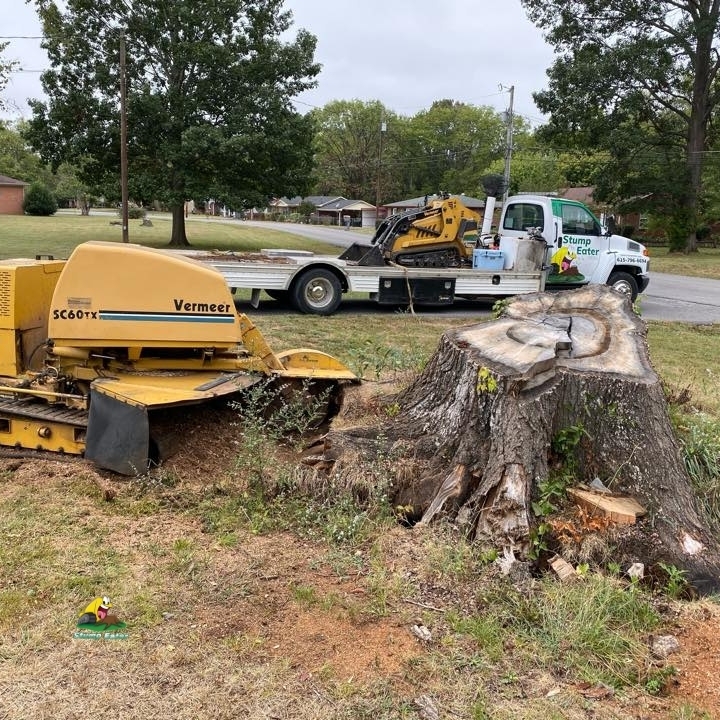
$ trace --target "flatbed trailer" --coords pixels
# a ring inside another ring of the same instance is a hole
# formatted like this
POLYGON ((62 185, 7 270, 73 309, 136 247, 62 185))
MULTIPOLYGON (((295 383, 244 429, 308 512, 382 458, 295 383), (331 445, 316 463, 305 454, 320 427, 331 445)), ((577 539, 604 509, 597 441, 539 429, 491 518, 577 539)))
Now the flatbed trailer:
POLYGON ((186 252, 192 257, 218 270, 233 291, 240 288, 252 290, 251 304, 257 308, 262 290, 275 299, 285 301, 304 314, 329 315, 336 312, 345 293, 366 293, 370 299, 384 305, 451 305, 458 299, 498 298, 545 290, 546 271, 541 263, 514 263, 514 259, 502 258, 499 266, 493 260, 493 267, 417 268, 390 264, 375 266, 361 265, 355 261, 327 255, 317 255, 307 251, 263 250, 258 253, 228 252, 186 252))

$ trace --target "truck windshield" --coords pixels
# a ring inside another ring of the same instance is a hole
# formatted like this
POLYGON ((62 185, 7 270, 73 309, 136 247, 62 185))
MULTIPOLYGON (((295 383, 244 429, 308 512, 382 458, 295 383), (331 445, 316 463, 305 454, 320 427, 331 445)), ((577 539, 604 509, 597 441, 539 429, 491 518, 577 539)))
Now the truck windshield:
POLYGON ((534 227, 538 227, 542 229, 545 227, 544 216, 544 211, 541 205, 529 203, 514 203, 508 207, 503 223, 503 230, 525 231, 529 228, 534 227))

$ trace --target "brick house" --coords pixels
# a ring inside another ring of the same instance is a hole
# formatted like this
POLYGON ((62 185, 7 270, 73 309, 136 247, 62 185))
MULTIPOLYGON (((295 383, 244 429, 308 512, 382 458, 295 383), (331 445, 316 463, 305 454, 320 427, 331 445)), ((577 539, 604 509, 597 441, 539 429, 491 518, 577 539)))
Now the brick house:
POLYGON ((28 184, 24 182, 4 175, 0 175, 0 214, 5 214, 20 215, 24 214, 23 205, 25 189, 28 184))

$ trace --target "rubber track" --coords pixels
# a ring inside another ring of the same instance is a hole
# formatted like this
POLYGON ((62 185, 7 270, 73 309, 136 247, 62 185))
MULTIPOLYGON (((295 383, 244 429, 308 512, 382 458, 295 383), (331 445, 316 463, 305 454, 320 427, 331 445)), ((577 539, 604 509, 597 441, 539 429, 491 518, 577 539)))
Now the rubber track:
POLYGON ((29 418, 51 422, 60 423, 78 427, 87 427, 88 421, 87 413, 83 410, 73 409, 60 405, 53 405, 41 402, 15 399, 0 398, 0 417, 9 416, 29 418))

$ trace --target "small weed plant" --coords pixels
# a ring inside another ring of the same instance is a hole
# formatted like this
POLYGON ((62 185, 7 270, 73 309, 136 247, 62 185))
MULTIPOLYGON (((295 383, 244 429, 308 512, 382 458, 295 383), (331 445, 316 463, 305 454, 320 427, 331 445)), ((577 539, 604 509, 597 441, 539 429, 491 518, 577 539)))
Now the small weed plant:
POLYGON ((244 395, 242 401, 232 405, 241 413, 242 422, 240 438, 241 446, 236 461, 236 471, 250 487, 261 482, 266 473, 276 467, 276 446, 289 443, 300 438, 324 416, 330 392, 327 388, 317 393, 308 381, 298 389, 288 384, 278 384, 272 379, 251 387, 244 395))
POLYGON ((706 513, 716 524, 720 524, 720 422, 703 415, 695 415, 687 418, 680 428, 685 466, 701 501, 706 513))
POLYGON ((673 565, 660 562, 658 565, 665 576, 664 592, 673 599, 679 599, 685 596, 689 588, 689 584, 686 576, 687 572, 673 565))
POLYGON ((427 358, 412 351, 405 351, 393 346, 383 345, 368 340, 360 346, 349 351, 351 358, 350 364, 354 372, 360 377, 366 380, 379 381, 383 376, 388 375, 394 377, 409 370, 417 372, 422 368, 427 358))

